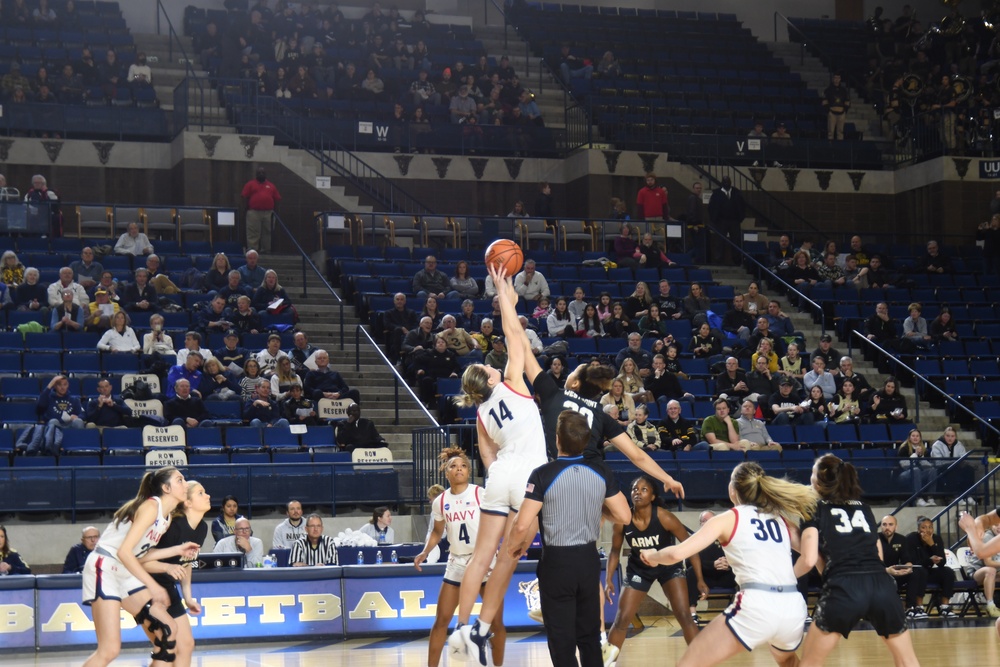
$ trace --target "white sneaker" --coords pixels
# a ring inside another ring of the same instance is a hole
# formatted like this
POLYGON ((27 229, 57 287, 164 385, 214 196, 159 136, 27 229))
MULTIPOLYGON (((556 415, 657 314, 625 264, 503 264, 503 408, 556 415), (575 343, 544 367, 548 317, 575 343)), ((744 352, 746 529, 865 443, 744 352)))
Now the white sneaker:
POLYGON ((937 505, 936 501, 932 498, 928 497, 925 501, 926 502, 926 506, 931 507, 935 506, 937 505))
POLYGON ((449 661, 464 663, 468 660, 468 655, 465 642, 461 634, 461 629, 463 626, 459 625, 448 638, 446 645, 449 661))
POLYGON ((923 498, 918 498, 916 501, 916 506, 920 507, 924 507, 931 506, 929 502, 923 498))
POLYGON ((614 667, 615 664, 620 653, 620 648, 607 642, 602 642, 602 655, 604 667, 614 667))
POLYGON ((1000 617, 1000 611, 992 600, 986 604, 986 612, 990 617, 995 618, 1000 617))

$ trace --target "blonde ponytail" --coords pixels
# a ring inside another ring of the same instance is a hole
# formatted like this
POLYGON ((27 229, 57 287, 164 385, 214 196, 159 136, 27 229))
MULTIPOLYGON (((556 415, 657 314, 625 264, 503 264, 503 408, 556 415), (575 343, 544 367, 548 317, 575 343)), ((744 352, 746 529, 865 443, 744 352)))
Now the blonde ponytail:
POLYGON ((755 506, 762 512, 780 515, 787 520, 796 524, 801 520, 812 518, 817 501, 817 494, 812 488, 784 478, 779 479, 768 475, 760 465, 754 462, 743 462, 735 468, 732 475, 732 483, 740 501, 755 506))
POLYGON ((474 364, 467 367, 463 373, 461 385, 463 394, 454 398, 454 403, 459 407, 475 407, 488 400, 493 390, 489 385, 489 375, 482 364, 474 364))

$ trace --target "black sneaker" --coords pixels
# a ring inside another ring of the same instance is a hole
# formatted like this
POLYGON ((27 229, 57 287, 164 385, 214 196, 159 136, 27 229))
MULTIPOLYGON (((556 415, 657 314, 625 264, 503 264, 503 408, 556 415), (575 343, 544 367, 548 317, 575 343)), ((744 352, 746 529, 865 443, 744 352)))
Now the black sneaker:
POLYGON ((952 609, 950 605, 941 605, 939 611, 941 617, 948 618, 955 618, 958 616, 952 609))

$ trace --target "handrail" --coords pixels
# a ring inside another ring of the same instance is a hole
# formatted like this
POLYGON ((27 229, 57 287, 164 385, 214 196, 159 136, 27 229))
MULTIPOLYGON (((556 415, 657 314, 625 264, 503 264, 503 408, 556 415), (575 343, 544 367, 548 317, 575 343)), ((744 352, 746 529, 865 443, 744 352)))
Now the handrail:
MULTIPOLYGON (((1000 429, 992 425, 988 420, 984 420, 972 410, 950 395, 943 389, 934 384, 926 377, 921 374, 877 343, 869 339, 862 333, 853 328, 849 333, 860 341, 874 348, 892 361, 894 365, 902 368, 911 374, 927 387, 941 395, 945 400, 961 410, 990 430, 1000 438, 1000 429)), ((916 414, 919 418, 919 392, 916 392, 916 414)), ((852 347, 852 337, 848 337, 848 354, 850 355, 852 347)))
MULTIPOLYGON (((718 157, 717 162, 719 167, 730 172, 738 177, 739 183, 735 184, 740 190, 746 190, 747 185, 757 193, 767 198, 768 203, 779 208, 796 222, 818 234, 825 234, 801 215, 761 186, 756 180, 746 174, 737 167, 718 157)), ((681 158, 681 162, 693 168, 708 179, 713 185, 721 185, 721 179, 697 162, 681 158)), ((787 231, 772 216, 744 198, 749 209, 781 231, 787 231)))
MULTIPOLYGON (((157 0, 156 29, 157 34, 160 34, 160 15, 162 14, 166 20, 168 28, 168 59, 173 63, 173 50, 175 41, 185 63, 185 69, 189 77, 193 77, 197 79, 197 73, 194 69, 191 59, 187 57, 186 51, 180 38, 173 25, 168 13, 163 5, 162 0, 157 0)), ((204 92, 200 82, 198 82, 199 88, 199 92, 204 92)))
POLYGON ((709 225, 704 225, 707 231, 718 236, 721 241, 727 243, 747 260, 757 266, 758 274, 762 273, 767 274, 769 284, 779 283, 784 286, 789 293, 794 293, 800 299, 800 303, 804 302, 810 305, 810 309, 819 314, 818 321, 821 328, 821 336, 826 330, 826 315, 822 306, 808 297, 776 274, 770 268, 766 267, 755 258, 723 234, 709 225))
POLYGON ((395 365, 386 356, 362 324, 357 324, 355 332, 355 371, 360 373, 360 343, 362 334, 379 356, 384 364, 391 370, 394 376, 394 397, 395 411, 394 424, 399 424, 399 390, 400 384, 417 404, 433 425, 444 433, 445 431, 430 412, 401 375, 395 365))
MULTIPOLYGON (((965 455, 957 459, 944 459, 944 461, 952 461, 947 467, 939 467, 935 466, 939 471, 934 478, 926 483, 909 497, 900 504, 892 513, 894 515, 906 507, 913 505, 918 498, 926 494, 930 487, 934 486, 951 471, 956 471, 962 467, 959 464, 968 462, 968 460, 982 455, 985 450, 981 448, 976 450, 967 451, 965 455)), ((953 505, 966 496, 961 494, 950 504, 953 505)), ((979 484, 983 480, 978 480, 970 489, 979 484)), ((910 459, 900 459, 900 462, 912 461, 910 459)), ((937 461, 942 461, 942 459, 931 459, 932 462, 937 461)))
POLYGON ((344 301, 329 283, 324 275, 310 258, 278 214, 274 212, 273 217, 274 221, 279 225, 284 232, 286 237, 293 243, 302 256, 303 295, 307 295, 306 266, 310 267, 317 275, 326 289, 337 299, 339 306, 340 348, 342 352, 345 348, 344 312, 344 301))
MULTIPOLYGON (((960 504, 965 505, 968 499, 980 492, 982 498, 983 507, 995 507, 995 501, 991 501, 988 495, 989 486, 992 481, 994 488, 1000 477, 1000 465, 997 465, 973 485, 960 494, 937 514, 932 519, 939 528, 940 520, 953 520, 957 526, 958 513, 952 511, 960 504), (984 491, 979 492, 976 488, 985 485, 984 491)), ((956 540, 949 548, 954 551, 967 541, 967 536, 956 540)))
MULTIPOLYGON (((489 9, 489 5, 492 5, 500 14, 504 20, 504 50, 508 51, 508 44, 507 27, 511 25, 503 8, 496 0, 484 0, 484 20, 488 25, 489 9)), ((530 63, 526 63, 526 70, 529 67, 530 63)), ((527 70, 526 75, 531 73, 527 70)))

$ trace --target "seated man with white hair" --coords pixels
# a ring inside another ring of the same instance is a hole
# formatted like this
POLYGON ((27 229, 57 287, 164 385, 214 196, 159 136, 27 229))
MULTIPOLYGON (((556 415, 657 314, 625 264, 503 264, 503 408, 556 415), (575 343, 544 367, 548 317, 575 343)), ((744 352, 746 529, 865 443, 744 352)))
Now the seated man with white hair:
POLYGON ((324 350, 317 350, 314 355, 314 359, 317 369, 307 373, 304 383, 305 395, 316 402, 324 398, 334 399, 349 398, 360 404, 360 394, 358 390, 350 388, 339 372, 331 368, 329 364, 329 354, 324 350))
POLYGON ((216 543, 214 553, 234 553, 239 552, 244 554, 244 567, 254 568, 263 566, 264 550, 262 540, 253 536, 250 521, 244 517, 236 519, 233 535, 225 537, 216 543))
POLYGON ((132 222, 128 224, 127 231, 120 236, 114 247, 115 254, 122 255, 131 255, 135 256, 152 254, 154 249, 146 234, 140 232, 137 223, 132 222))

